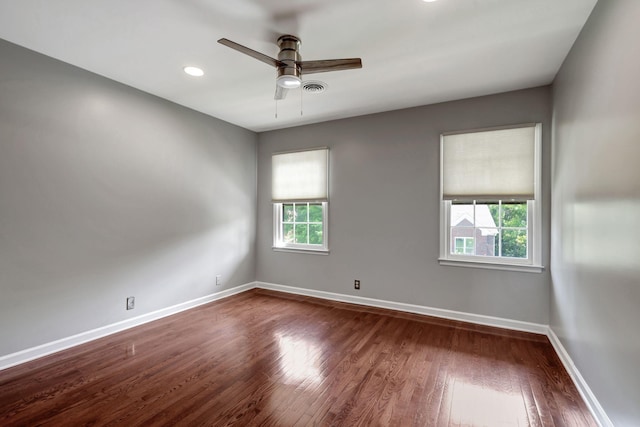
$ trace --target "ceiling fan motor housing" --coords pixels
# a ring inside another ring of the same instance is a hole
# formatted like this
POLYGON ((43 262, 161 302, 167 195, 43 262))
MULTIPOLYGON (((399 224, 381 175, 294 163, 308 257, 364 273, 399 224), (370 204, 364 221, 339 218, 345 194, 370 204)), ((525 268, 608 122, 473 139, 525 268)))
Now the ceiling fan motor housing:
POLYGON ((301 55, 299 53, 300 39, 291 35, 284 35, 279 37, 277 41, 280 50, 278 54, 278 61, 282 62, 285 65, 278 66, 277 71, 277 77, 286 76, 293 76, 299 80, 301 77, 300 66, 299 64, 302 60, 301 55))

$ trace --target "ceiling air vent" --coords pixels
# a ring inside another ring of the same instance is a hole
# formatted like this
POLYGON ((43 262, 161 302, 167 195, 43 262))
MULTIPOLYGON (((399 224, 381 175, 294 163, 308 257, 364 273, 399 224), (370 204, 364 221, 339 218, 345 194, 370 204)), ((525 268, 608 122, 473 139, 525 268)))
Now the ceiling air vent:
POLYGON ((327 84, 323 82, 319 81, 304 81, 302 84, 302 89, 306 92, 315 94, 324 92, 327 88, 327 84))

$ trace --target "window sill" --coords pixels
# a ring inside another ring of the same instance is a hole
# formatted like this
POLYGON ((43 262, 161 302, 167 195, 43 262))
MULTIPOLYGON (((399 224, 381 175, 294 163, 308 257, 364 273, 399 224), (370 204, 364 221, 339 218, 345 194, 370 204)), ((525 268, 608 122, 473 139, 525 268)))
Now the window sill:
POLYGON ((497 270, 512 271, 534 273, 540 273, 544 271, 544 266, 540 265, 510 264, 485 262, 479 262, 464 260, 456 260, 439 258, 439 264, 445 266, 449 266, 471 268, 490 269, 497 270))
POLYGON ((276 246, 272 247, 272 249, 277 252, 282 252, 297 253, 317 255, 329 255, 329 250, 319 249, 303 249, 297 248, 279 247, 275 247, 276 246))

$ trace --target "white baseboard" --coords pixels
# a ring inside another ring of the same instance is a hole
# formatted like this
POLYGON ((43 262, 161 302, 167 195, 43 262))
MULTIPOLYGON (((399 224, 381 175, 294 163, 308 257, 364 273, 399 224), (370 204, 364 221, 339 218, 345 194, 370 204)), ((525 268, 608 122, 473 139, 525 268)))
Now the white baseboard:
POLYGON ((256 286, 255 281, 247 284, 242 285, 172 306, 119 322, 84 332, 68 337, 0 357, 0 370, 8 368, 54 353, 128 329, 165 317, 214 301, 221 299, 255 288, 256 286))
POLYGON ((263 282, 256 282, 257 288, 277 291, 294 294, 319 298, 329 300, 349 303, 393 310, 442 318, 513 330, 536 333, 546 335, 549 326, 540 324, 482 315, 410 304, 375 299, 308 289, 287 286, 263 282))
POLYGON ((614 425, 607 415, 585 380, 573 362, 573 361, 555 333, 549 326, 547 335, 551 343, 582 397, 591 412, 602 427, 614 427, 614 425))

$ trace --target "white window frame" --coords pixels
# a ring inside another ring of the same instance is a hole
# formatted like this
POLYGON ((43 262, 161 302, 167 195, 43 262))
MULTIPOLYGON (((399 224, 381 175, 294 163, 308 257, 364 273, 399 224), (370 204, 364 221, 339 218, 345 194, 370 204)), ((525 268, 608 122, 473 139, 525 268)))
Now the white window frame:
POLYGON ((273 249, 278 251, 303 252, 321 254, 328 254, 328 202, 319 202, 322 207, 323 245, 309 244, 305 244, 286 242, 284 239, 283 205, 288 204, 316 204, 316 202, 300 201, 288 201, 280 203, 273 203, 273 216, 274 220, 273 227, 273 249))
MULTIPOLYGON (((539 273, 545 270, 541 263, 541 239, 542 231, 541 222, 542 218, 541 201, 541 165, 542 127, 541 123, 535 123, 534 171, 535 175, 534 188, 534 199, 527 201, 528 219, 527 259, 504 257, 494 257, 478 255, 451 254, 451 226, 450 222, 452 201, 443 199, 443 164, 442 149, 445 134, 441 134, 440 185, 440 254, 439 265, 529 272, 539 273)), ((518 128, 532 125, 530 124, 522 124, 520 125, 470 130, 469 133, 483 131, 518 128)))

